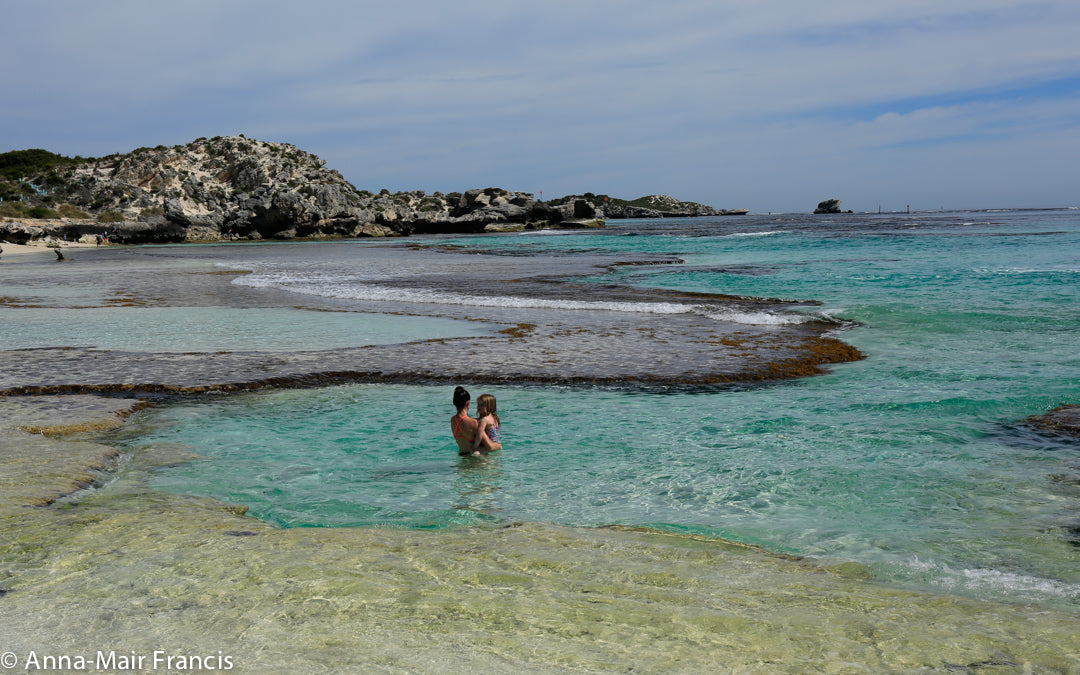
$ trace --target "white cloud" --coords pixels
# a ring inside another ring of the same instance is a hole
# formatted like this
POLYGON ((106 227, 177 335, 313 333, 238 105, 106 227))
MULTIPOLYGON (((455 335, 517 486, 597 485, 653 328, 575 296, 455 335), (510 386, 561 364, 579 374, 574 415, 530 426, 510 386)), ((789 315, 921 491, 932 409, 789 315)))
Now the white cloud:
MULTIPOLYGON (((763 209, 797 208, 824 184, 868 185, 862 192, 907 182, 915 160, 944 166, 963 144, 963 157, 1027 147, 1044 154, 1042 165, 1077 168, 1076 159, 1048 139, 1077 133, 1077 87, 1032 88, 1080 77, 1080 3, 1058 1, 970 0, 873 3, 851 1, 673 2, 553 0, 545 3, 445 2, 227 2, 201 0, 186 3, 82 2, 23 3, 9 9, 0 33, 0 58, 21 66, 4 70, 4 90, 16 91, 0 112, 0 147, 45 147, 70 154, 99 154, 232 132, 294 142, 321 155, 353 181, 432 189, 463 181, 549 191, 668 192, 701 201, 763 209)), ((1037 166, 1011 181, 1044 195, 1037 166)), ((988 174, 985 199, 1000 194, 988 183, 1002 173, 988 174)))

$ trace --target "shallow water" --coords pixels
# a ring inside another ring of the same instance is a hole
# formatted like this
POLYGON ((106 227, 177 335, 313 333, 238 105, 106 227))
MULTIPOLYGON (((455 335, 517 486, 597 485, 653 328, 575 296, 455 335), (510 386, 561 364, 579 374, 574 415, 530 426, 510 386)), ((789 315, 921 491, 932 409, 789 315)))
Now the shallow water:
MULTIPOLYGON (((862 348, 867 360, 832 366, 828 375, 753 385, 526 386, 488 377, 468 387, 498 394, 507 450, 485 458, 458 458, 448 432, 450 386, 372 384, 163 400, 101 439, 126 451, 112 466, 110 448, 14 433, 4 425, 41 426, 54 397, 0 400, 0 522, 0 652, 152 654, 228 654, 241 672, 629 672, 833 672, 1080 672, 1077 516, 1080 499, 1080 443, 1029 428, 1023 418, 1077 398, 1077 215, 1067 211, 810 218, 802 216, 615 222, 606 231, 353 243, 159 247, 82 252, 45 274, 20 263, 0 267, 1 308, 71 312, 82 321, 98 308, 160 309, 164 323, 227 307, 256 313, 271 336, 293 316, 387 318, 452 319, 486 332, 541 316, 555 334, 589 324, 588 350, 611 346, 612 325, 672 326, 672 367, 695 345, 742 337, 731 330, 770 336, 830 315, 835 335, 862 348), (732 304, 731 324, 713 316, 724 301, 678 294, 684 290, 821 302, 816 305, 732 304), (40 493, 65 489, 106 463, 95 487, 42 509, 40 493), (624 257, 679 264, 611 266, 624 257), (643 312, 658 298, 682 313, 643 312), (637 294, 647 286, 675 289, 670 295, 637 294), (48 456, 47 468, 23 459, 48 456), (376 297, 375 285, 400 291, 376 297), (554 307, 536 299, 584 304, 554 307)), ((154 361, 154 354, 48 349, 13 352, 5 387, 63 369, 56 382, 102 381, 143 382, 170 368, 178 381, 223 377, 233 363, 258 372, 261 362, 206 353, 154 361)), ((498 349, 534 349, 533 358, 560 358, 552 370, 602 368, 542 342, 512 339, 498 349)), ((326 335, 317 320, 288 338, 294 350, 319 349, 326 335)), ((639 364, 641 353, 608 349, 606 365, 639 364)), ((309 352, 313 361, 333 361, 371 348, 309 352)), ((406 356, 418 361, 457 342, 421 344, 406 356)), ((193 350, 202 338, 180 330, 175 349, 193 350)))
POLYGON ((316 312, 293 308, 165 307, 20 308, 0 308, 0 344, 9 349, 76 347, 133 352, 294 351, 299 344, 308 350, 327 350, 379 344, 392 344, 414 340, 485 335, 491 333, 474 324, 443 318, 348 312, 316 312))
MULTIPOLYGON (((501 253, 508 262, 540 252, 598 259, 613 251, 681 258, 679 265, 620 267, 588 281, 821 302, 800 311, 859 323, 837 334, 866 352, 868 360, 834 367, 829 375, 770 385, 719 390, 625 390, 477 385, 499 397, 507 450, 481 461, 457 459, 445 428, 451 412, 447 387, 360 386, 255 395, 229 401, 172 406, 151 413, 148 423, 162 426, 139 443, 182 443, 213 459, 163 470, 153 485, 250 505, 254 514, 278 525, 437 528, 480 522, 524 520, 587 526, 615 524, 646 527, 758 544, 771 551, 866 564, 881 581, 984 598, 1043 602, 1072 611, 1080 610, 1080 547, 1074 536, 1080 504, 1080 446, 1073 440, 1039 434, 1020 423, 1024 418, 1077 399, 1080 365, 1077 351, 1080 220, 1075 211, 814 218, 789 216, 616 223, 607 231, 557 235, 527 234, 439 241, 453 261, 467 258, 469 250, 501 253)), ((356 302, 372 282, 356 274, 296 279, 292 263, 273 262, 236 282, 356 302)), ((432 280, 426 276, 406 280, 414 296, 401 297, 400 307, 433 303, 432 280)), ((551 272, 580 279, 581 271, 570 264, 551 272)), ((487 305, 517 302, 489 290, 487 305)))

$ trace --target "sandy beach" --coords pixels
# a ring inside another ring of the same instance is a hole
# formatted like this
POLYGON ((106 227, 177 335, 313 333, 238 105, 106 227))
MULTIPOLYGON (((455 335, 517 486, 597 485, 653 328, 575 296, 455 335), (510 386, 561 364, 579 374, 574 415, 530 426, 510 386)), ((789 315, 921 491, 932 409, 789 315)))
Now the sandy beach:
POLYGON ((47 242, 43 240, 35 240, 27 244, 16 244, 5 242, 0 242, 0 262, 5 257, 21 257, 31 255, 40 255, 53 254, 55 247, 64 250, 73 249, 95 248, 98 244, 81 242, 51 241, 47 242))

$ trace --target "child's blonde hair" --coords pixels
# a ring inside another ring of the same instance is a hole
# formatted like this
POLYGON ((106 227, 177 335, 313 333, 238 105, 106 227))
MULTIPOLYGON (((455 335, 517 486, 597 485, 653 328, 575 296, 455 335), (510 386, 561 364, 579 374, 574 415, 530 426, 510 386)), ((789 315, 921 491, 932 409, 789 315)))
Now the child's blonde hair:
POLYGON ((494 418, 496 425, 501 425, 496 409, 496 400, 493 395, 484 393, 477 398, 477 417, 478 419, 490 414, 494 418))

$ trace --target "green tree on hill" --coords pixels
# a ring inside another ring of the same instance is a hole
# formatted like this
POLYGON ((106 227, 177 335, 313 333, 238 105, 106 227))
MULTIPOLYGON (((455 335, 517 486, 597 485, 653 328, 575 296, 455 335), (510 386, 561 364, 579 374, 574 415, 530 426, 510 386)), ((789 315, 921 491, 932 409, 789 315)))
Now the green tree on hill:
POLYGON ((35 176, 52 171, 57 167, 80 163, 87 160, 80 157, 71 158, 53 153, 42 149, 29 149, 0 153, 0 177, 12 180, 19 180, 24 177, 35 176))

